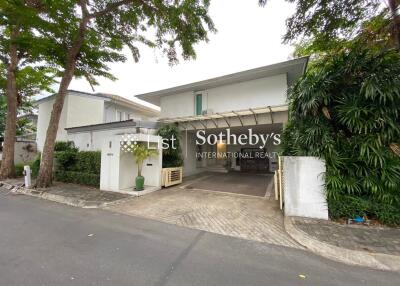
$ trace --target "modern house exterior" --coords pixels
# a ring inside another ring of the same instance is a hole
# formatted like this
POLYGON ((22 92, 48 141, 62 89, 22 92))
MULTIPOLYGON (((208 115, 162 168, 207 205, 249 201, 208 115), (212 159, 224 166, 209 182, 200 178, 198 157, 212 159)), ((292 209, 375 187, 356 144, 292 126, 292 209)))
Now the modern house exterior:
MULTIPOLYGON (((155 121, 160 114, 158 110, 145 106, 120 96, 102 93, 93 94, 71 90, 69 90, 65 100, 61 116, 56 141, 74 141, 76 146, 81 150, 100 150, 105 136, 127 132, 136 132, 138 128, 142 127, 141 122, 155 121)), ((41 99, 36 102, 38 109, 37 138, 36 138, 38 150, 42 151, 54 101, 55 94, 41 99)))
MULTIPOLYGON (((181 130, 181 144, 184 158, 183 175, 188 176, 205 171, 222 172, 233 171, 251 173, 272 174, 276 167, 276 158, 273 154, 279 150, 280 134, 288 118, 287 90, 303 74, 309 58, 305 57, 180 86, 139 95, 136 97, 159 106, 161 111, 142 105, 119 96, 100 93, 92 94, 70 90, 66 98, 58 129, 57 141, 74 141, 79 150, 102 150, 100 188, 105 190, 116 191, 133 190, 136 168, 132 155, 125 152, 122 147, 126 140, 147 142, 159 149, 159 155, 145 161, 143 173, 152 188, 161 188, 162 180, 161 176, 162 160, 160 145, 160 137, 156 135, 157 129, 164 124, 176 124, 181 130)), ((40 152, 43 148, 47 129, 54 100, 54 95, 38 100, 37 146, 40 152)))
POLYGON ((288 118, 287 90, 305 71, 308 60, 307 56, 267 66, 167 89, 139 95, 137 97, 157 105, 161 108, 160 122, 178 124, 182 131, 182 142, 184 157, 184 176, 190 175, 205 171, 213 171, 226 172, 230 170, 245 172, 273 172, 276 167, 276 158, 273 154, 279 150, 280 134, 288 118), (219 138, 217 142, 208 142, 202 145, 205 137, 213 139, 219 138), (232 142, 241 135, 248 138, 239 142, 232 142), (268 140, 262 141, 260 136, 268 136, 268 140), (258 142, 254 145, 256 135, 258 135, 258 142), (249 137, 255 139, 251 143, 249 137))

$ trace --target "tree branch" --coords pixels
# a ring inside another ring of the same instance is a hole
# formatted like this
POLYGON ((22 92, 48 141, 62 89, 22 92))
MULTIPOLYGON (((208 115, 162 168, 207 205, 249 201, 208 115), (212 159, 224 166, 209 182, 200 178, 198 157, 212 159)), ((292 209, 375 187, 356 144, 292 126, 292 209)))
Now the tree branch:
MULTIPOLYGON (((88 18, 93 18, 100 17, 109 13, 123 5, 128 4, 129 4, 135 1, 136 0, 120 0, 122 1, 115 2, 107 5, 105 9, 102 10, 88 15, 90 17, 88 18)), ((140 2, 142 2, 141 0, 140 2)))

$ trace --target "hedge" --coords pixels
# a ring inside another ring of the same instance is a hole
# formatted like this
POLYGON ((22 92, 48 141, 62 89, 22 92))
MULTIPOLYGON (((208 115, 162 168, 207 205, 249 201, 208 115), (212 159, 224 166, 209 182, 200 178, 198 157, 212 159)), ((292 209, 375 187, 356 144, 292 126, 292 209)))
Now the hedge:
POLYGON ((76 151, 72 149, 68 149, 64 151, 59 151, 55 153, 56 163, 54 176, 55 180, 63 182, 80 184, 99 187, 100 183, 101 151, 76 151))
POLYGON ((56 181, 60 181, 62 182, 79 184, 97 187, 101 186, 100 185, 100 175, 98 174, 88 173, 76 171, 59 171, 61 170, 54 172, 54 178, 56 181))

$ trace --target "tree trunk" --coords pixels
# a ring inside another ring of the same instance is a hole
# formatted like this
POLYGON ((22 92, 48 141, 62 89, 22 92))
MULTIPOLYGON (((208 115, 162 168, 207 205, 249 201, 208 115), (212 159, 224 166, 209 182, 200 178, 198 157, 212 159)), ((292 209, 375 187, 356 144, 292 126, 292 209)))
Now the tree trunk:
POLYGON ((397 49, 400 49, 400 10, 399 4, 400 6, 400 1, 398 0, 388 0, 389 7, 392 14, 393 28, 393 33, 392 37, 397 49))
POLYGON ((10 40, 11 40, 10 47, 10 60, 7 69, 7 86, 6 90, 7 108, 7 115, 4 140, 2 161, 0 171, 0 179, 3 179, 13 177, 15 175, 14 158, 14 153, 16 132, 17 110, 17 96, 16 71, 18 64, 18 60, 17 45, 15 41, 19 34, 19 29, 20 28, 16 27, 12 29, 10 40))
POLYGON ((36 186, 40 188, 45 188, 50 186, 52 182, 52 177, 54 154, 54 148, 60 119, 66 94, 70 83, 74 75, 77 57, 83 44, 89 19, 85 14, 81 21, 78 34, 71 47, 68 52, 64 71, 56 98, 53 107, 46 135, 46 138, 43 150, 38 178, 37 177, 36 186))

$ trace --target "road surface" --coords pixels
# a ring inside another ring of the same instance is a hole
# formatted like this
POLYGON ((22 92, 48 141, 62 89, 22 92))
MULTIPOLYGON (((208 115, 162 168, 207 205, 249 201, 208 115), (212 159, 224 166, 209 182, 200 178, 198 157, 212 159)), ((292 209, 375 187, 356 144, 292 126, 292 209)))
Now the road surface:
POLYGON ((3 188, 0 192, 0 286, 22 285, 26 286, 103 285, 121 286, 160 285, 230 285, 269 285, 273 286, 286 285, 400 285, 400 274, 350 266, 330 261, 305 251, 238 239, 119 214, 101 210, 80 209, 21 195, 7 195, 3 188))

